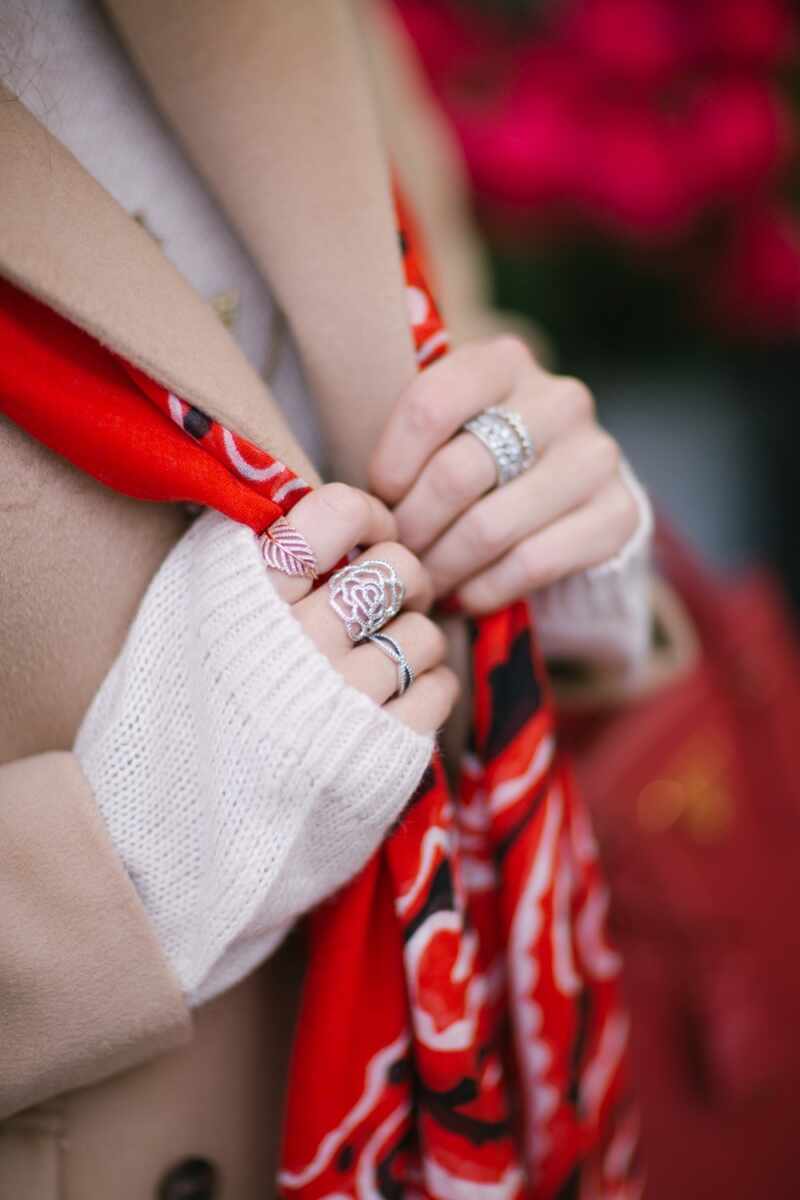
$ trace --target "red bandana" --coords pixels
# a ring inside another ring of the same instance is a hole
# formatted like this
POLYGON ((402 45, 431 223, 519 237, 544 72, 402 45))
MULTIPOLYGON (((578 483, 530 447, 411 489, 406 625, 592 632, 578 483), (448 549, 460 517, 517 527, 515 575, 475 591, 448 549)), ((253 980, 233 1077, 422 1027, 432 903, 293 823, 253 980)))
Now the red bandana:
MULTIPOLYGON (((524 602, 473 624, 474 722, 456 797, 451 794, 436 756, 396 829, 360 874, 311 918, 311 955, 290 1079, 280 1190, 285 1197, 474 1200, 579 1200, 632 1200, 640 1194, 635 1115, 627 1087, 627 1018, 619 1000, 619 960, 606 937, 606 897, 589 822, 556 744, 552 704, 524 602)), ((287 467, 155 383, 48 309, 0 280, 0 406, 8 417, 58 453, 113 488, 142 499, 192 501, 215 508, 261 532, 309 490, 287 467)), ((419 362, 424 366, 445 352, 448 340, 412 249, 409 224, 404 214, 402 236, 409 303, 419 362)))

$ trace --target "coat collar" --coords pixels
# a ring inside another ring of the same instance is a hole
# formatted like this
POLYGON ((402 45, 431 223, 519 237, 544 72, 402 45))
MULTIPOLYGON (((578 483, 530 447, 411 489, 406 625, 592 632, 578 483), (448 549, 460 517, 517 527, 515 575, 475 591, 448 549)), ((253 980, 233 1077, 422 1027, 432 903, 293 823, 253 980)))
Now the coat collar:
POLYGON ((280 458, 310 482, 318 479, 264 384, 211 309, 164 256, 154 241, 13 96, 0 88, 0 274, 44 302, 190 403, 280 458))

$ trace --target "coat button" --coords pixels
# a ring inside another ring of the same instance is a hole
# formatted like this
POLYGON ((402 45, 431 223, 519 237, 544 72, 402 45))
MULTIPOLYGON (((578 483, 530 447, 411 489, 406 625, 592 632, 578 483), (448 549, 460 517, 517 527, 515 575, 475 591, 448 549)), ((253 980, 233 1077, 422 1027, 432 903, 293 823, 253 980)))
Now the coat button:
POLYGON ((213 1200, 218 1194, 218 1172, 212 1163, 205 1159, 197 1157, 185 1159, 170 1170, 164 1177, 158 1190, 158 1200, 213 1200))

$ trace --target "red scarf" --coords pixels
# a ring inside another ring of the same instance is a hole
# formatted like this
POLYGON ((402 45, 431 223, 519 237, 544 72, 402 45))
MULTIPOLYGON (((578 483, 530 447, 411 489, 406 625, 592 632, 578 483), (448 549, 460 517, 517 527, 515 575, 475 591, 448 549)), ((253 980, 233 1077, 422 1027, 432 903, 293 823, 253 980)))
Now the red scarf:
MULTIPOLYGON (((606 898, 590 824, 556 744, 552 704, 525 603, 521 602, 473 624, 474 722, 456 797, 451 794, 436 756, 394 832, 357 877, 311 917, 311 954, 290 1077, 280 1189, 286 1198, 383 1198, 629 1200, 639 1195, 635 1112, 627 1089, 627 1018, 620 1002, 617 955, 606 939, 606 898)), ((195 502, 212 507, 261 532, 309 490, 287 467, 166 390, 39 303, 0 280, 0 406, 11 421, 112 488, 141 499, 195 502)), ((402 242, 418 358, 422 366, 446 352, 447 338, 411 245, 411 232, 404 214, 402 242)))

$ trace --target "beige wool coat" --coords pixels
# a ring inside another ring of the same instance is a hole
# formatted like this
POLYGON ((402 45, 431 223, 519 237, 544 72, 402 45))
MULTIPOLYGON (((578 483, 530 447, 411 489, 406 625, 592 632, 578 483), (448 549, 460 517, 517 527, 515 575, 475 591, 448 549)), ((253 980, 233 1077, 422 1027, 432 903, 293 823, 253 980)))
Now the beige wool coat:
MULTIPOLYGON (((273 1194, 288 1059, 303 966, 302 942, 297 938, 239 987, 191 1014, 149 927, 144 910, 114 851, 71 747, 83 714, 119 649, 146 586, 185 526, 179 509, 129 500, 99 485, 29 439, 3 417, 0 395, 0 1200, 263 1200, 273 1194)), ((334 476, 362 483, 368 454, 393 402, 415 372, 390 196, 388 169, 353 15, 367 28, 383 121, 402 177, 430 241, 437 288, 450 326, 464 335, 493 331, 480 252, 466 216, 458 171, 412 60, 374 0, 110 0, 104 3, 166 119, 263 273, 294 334, 318 406, 334 476)), ((185 398, 315 480, 269 392, 213 312, 173 268, 150 237, 0 85, 0 275, 43 301, 185 398)))
MULTIPOLYGON (((80 720, 118 650, 147 583, 185 525, 178 509, 129 500, 102 487, 31 440, 0 417, 0 1200, 256 1200, 272 1194, 284 1085, 303 954, 292 943, 245 982, 198 1012, 189 1013, 139 900, 114 851, 71 748, 80 720)), ((229 0, 223 9, 212 0, 193 0, 191 24, 180 0, 112 0, 108 7, 163 112, 265 274, 291 325, 343 473, 357 478, 388 405, 414 373, 385 161, 346 0, 229 0), (358 417, 348 438, 332 416, 346 403, 358 417)), ((147 234, 8 93, 0 97, 0 274, 45 302, 194 404, 315 479, 268 392, 215 315, 176 272, 147 234)))

